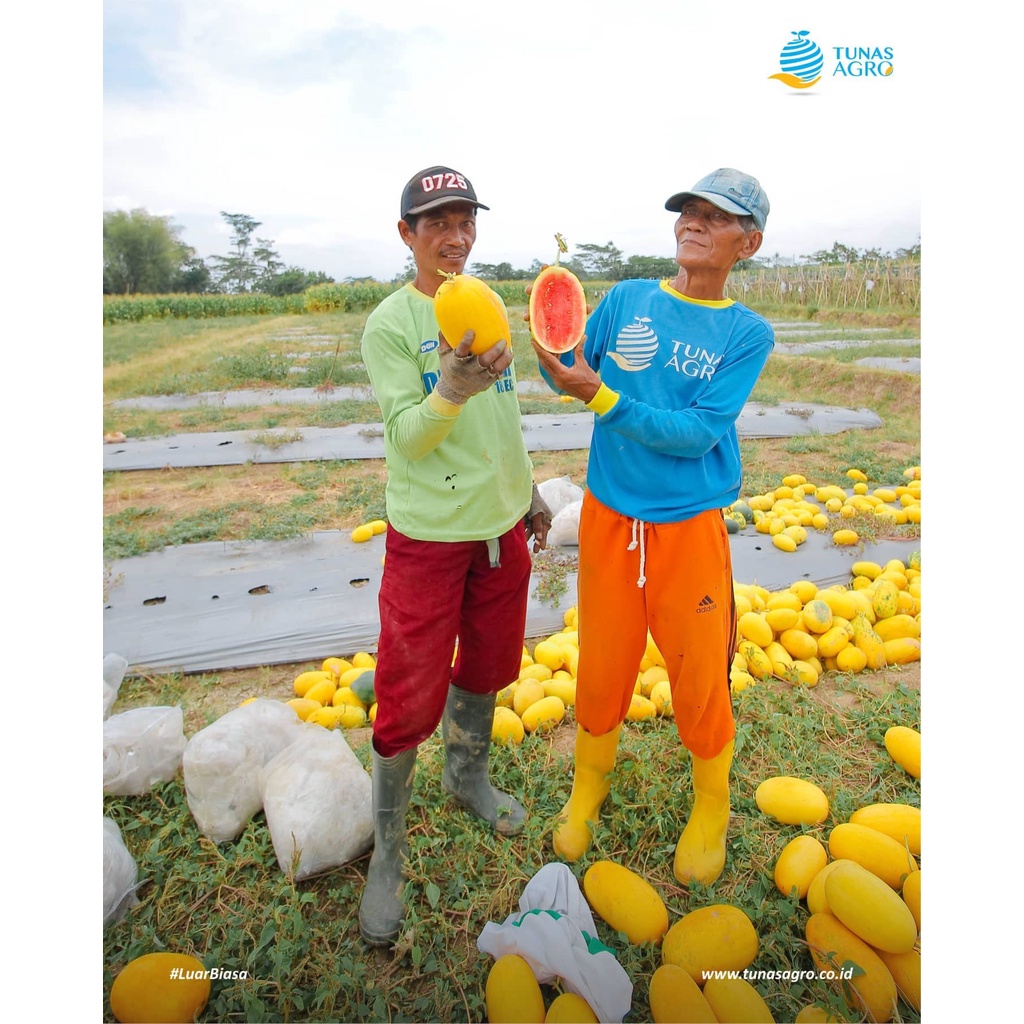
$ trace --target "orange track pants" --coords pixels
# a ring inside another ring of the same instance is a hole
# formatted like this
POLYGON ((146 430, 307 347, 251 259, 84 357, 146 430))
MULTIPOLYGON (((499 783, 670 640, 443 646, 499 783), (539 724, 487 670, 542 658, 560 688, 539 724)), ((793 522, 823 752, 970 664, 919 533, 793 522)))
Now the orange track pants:
POLYGON ((578 724, 593 735, 604 735, 625 720, 647 642, 648 629, 665 661, 671 687, 675 720, 681 740, 691 753, 705 760, 717 756, 735 733, 729 676, 735 641, 736 622, 729 541, 721 512, 713 508, 681 522, 658 524, 634 520, 605 507, 588 492, 583 501, 579 533, 578 605, 580 650, 576 712, 578 724))

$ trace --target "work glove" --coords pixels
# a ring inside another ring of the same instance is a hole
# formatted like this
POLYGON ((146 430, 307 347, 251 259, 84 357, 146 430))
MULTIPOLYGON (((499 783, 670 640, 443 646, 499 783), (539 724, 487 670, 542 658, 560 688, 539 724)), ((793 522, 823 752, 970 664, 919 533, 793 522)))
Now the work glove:
MULTIPOLYGON (((501 374, 492 372, 481 364, 475 354, 461 356, 444 341, 439 342, 440 373, 439 380, 435 390, 439 396, 454 405, 462 405, 471 397, 491 387, 501 374)), ((499 357, 507 347, 506 341, 499 341, 493 349, 499 357)))
POLYGON ((552 516, 549 507, 542 497, 536 484, 533 484, 531 506, 525 517, 525 523, 527 540, 534 538, 533 550, 536 554, 541 550, 546 548, 546 539, 552 523, 552 516))

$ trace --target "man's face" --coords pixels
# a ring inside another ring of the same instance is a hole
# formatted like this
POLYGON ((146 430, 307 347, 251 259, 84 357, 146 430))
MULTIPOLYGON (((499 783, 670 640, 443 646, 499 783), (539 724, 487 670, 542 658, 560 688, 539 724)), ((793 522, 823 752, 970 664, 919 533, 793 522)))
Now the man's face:
POLYGON ((760 246, 762 233, 756 230, 745 233, 737 217, 698 197, 690 197, 685 201, 674 228, 677 244, 676 261, 682 268, 728 272, 738 260, 749 258, 760 246))
POLYGON ((437 276, 438 269, 447 273, 462 273, 476 237, 476 217, 474 205, 468 202, 456 201, 421 214, 413 231, 404 220, 399 222, 399 230, 403 241, 411 248, 418 270, 418 275, 429 279, 437 276))

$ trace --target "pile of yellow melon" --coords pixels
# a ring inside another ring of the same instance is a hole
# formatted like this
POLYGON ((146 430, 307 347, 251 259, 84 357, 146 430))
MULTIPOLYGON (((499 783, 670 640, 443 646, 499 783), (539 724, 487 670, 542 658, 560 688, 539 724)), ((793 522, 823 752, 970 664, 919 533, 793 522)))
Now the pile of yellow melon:
POLYGON ((825 670, 853 673, 921 660, 921 574, 919 553, 915 552, 906 561, 892 559, 884 566, 866 560, 852 563, 852 586, 836 585, 820 589, 810 580, 797 580, 783 591, 771 592, 755 584, 734 584, 737 618, 737 645, 729 679, 734 693, 774 676, 799 685, 814 686, 825 670))
POLYGON ((527 732, 545 732, 554 728, 563 720, 566 708, 575 704, 577 666, 579 655, 576 609, 572 608, 563 615, 564 630, 537 641, 532 654, 527 647, 523 648, 519 677, 497 694, 492 729, 492 742, 501 745, 514 745, 522 742, 527 732))
MULTIPOLYGON (((883 565, 865 560, 852 564, 850 586, 839 584, 822 588, 803 578, 774 593, 755 583, 734 583, 737 623, 736 646, 730 672, 730 687, 735 694, 773 677, 798 685, 815 686, 825 671, 855 673, 921 660, 921 553, 915 551, 905 562, 896 558, 883 565)), ((890 516, 894 523, 920 523, 920 466, 905 470, 906 486, 868 490, 867 476, 859 469, 847 470, 855 493, 835 485, 814 485, 797 473, 784 477, 780 488, 736 502, 723 512, 738 530, 751 523, 784 550, 795 550, 806 538, 807 528, 829 530, 837 514, 843 521, 867 514, 890 516)), ((575 702, 579 642, 577 609, 572 607, 564 614, 564 629, 523 648, 519 677, 497 694, 491 740, 501 745, 520 744, 527 734, 555 729, 575 702)), ((372 655, 361 651, 349 659, 327 658, 319 670, 301 673, 295 680, 296 699, 289 701, 302 719, 330 728, 354 728, 373 721, 376 710, 371 691, 351 684, 376 663, 372 655)), ((673 714, 671 692, 664 660, 651 636, 639 667, 627 720, 639 722, 673 714)), ((351 539, 361 542, 383 533, 387 524, 378 520, 356 527, 351 539)), ((839 530, 832 535, 835 543, 858 543, 855 531, 839 530)))
MULTIPOLYGON (((784 590, 772 592, 756 584, 733 583, 737 617, 736 649, 729 675, 734 694, 774 677, 796 685, 815 686, 825 671, 853 673, 921 660, 921 585, 920 554, 915 552, 904 562, 895 558, 883 566, 866 560, 852 564, 852 586, 836 585, 820 589, 810 580, 797 580, 784 590)), ((564 613, 564 629, 536 642, 532 652, 524 646, 519 678, 498 693, 491 739, 501 745, 520 744, 528 733, 549 731, 563 720, 566 708, 575 703, 579 651, 578 610, 574 606, 564 613)), ((639 667, 627 719, 636 722, 673 714, 671 691, 664 659, 650 635, 639 667)))
MULTIPOLYGON (((819 589, 815 583, 801 578, 782 591, 770 591, 758 585, 734 582, 737 623, 736 647, 729 677, 734 694, 774 677, 796 685, 815 686, 825 671, 853 673, 921 660, 921 574, 919 553, 915 552, 905 561, 894 559, 883 565, 868 561, 853 562, 851 586, 839 584, 819 589)), ((563 614, 564 629, 523 648, 519 677, 497 694, 491 740, 500 745, 520 744, 528 733, 550 731, 562 722, 566 709, 575 703, 579 654, 578 611, 574 606, 563 614)), ((294 681, 295 698, 288 702, 302 719, 330 728, 354 728, 373 721, 376 711, 371 687, 360 687, 357 680, 376 665, 374 656, 360 651, 347 660, 336 656, 325 659, 320 669, 301 673, 294 681)), ((650 635, 639 666, 627 720, 637 722, 673 714, 671 691, 664 659, 650 635)))
MULTIPOLYGON (((744 910, 729 904, 713 904, 688 912, 670 926, 669 910, 657 890, 640 875, 612 860, 594 862, 583 875, 583 893, 595 914, 632 944, 661 946, 661 964, 650 977, 649 1000, 654 1022, 710 1021, 773 1021, 773 1017, 759 992, 743 977, 707 979, 705 971, 742 972, 756 958, 760 944, 755 927, 744 910)), ((554 1021, 594 1022, 598 1019, 591 1006, 577 995, 570 1006, 574 1016, 562 1016, 561 995, 545 1010, 543 992, 527 962, 518 956, 508 955, 498 958, 489 971, 485 992, 488 1021, 531 1021, 545 1024, 554 1021)))
POLYGON ((376 659, 367 652, 358 652, 349 660, 338 657, 329 657, 322 662, 321 669, 302 672, 294 680, 293 687, 296 697, 285 702, 295 710, 300 719, 330 729, 359 727, 373 721, 376 715, 376 702, 372 699, 373 688, 366 674, 376 668, 376 659))
POLYGON ((364 543, 372 539, 372 537, 381 535, 385 533, 387 528, 387 524, 386 520, 373 520, 355 527, 351 532, 351 540, 356 543, 364 543))
MULTIPOLYGON (((808 832, 794 838, 781 850, 774 867, 774 882, 781 893, 804 900, 810 915, 805 924, 805 939, 818 972, 833 972, 832 978, 850 1009, 872 1021, 889 1022, 896 1015, 898 998, 919 1013, 921 1002, 921 871, 917 860, 921 852, 921 808, 903 803, 876 803, 856 809, 848 821, 832 827, 825 844, 808 832)), ((754 796, 760 811, 784 824, 815 826, 824 823, 829 813, 828 797, 814 782, 780 775, 761 782, 754 796)), ((891 726, 883 739, 891 758, 913 777, 920 779, 921 737, 917 730, 904 726, 891 726)), ((799 1022, 827 1019, 810 1007, 795 1018, 799 1022)))
POLYGON ((510 953, 498 957, 489 971, 485 987, 485 1001, 487 1009, 487 1020, 494 1023, 535 1022, 539 1024, 597 1024, 597 1017, 587 1001, 577 994, 567 991, 560 994, 546 1007, 543 992, 531 965, 521 955, 510 953))
POLYGON ((853 481, 852 494, 848 494, 846 488, 836 485, 816 485, 799 473, 784 477, 780 486, 764 493, 738 500, 722 511, 741 529, 752 523, 758 532, 771 536, 774 546, 786 552, 794 552, 807 538, 807 528, 831 532, 834 544, 845 546, 859 544, 860 536, 853 527, 857 518, 863 516, 885 517, 894 525, 921 523, 921 466, 913 466, 904 471, 905 486, 869 488, 867 475, 860 469, 850 468, 845 475, 853 481))
MULTIPOLYGON (((673 923, 660 893, 640 875, 611 860, 596 861, 584 873, 583 890, 593 912, 630 943, 659 945, 661 962, 650 978, 648 996, 653 1022, 706 1021, 772 1022, 775 1018, 752 980, 801 981, 811 996, 834 986, 856 1018, 888 1023, 897 1015, 900 999, 919 1014, 921 1001, 921 872, 917 862, 921 847, 920 808, 906 804, 878 803, 856 809, 849 820, 832 828, 825 844, 808 832, 785 844, 774 865, 774 881, 781 894, 804 901, 809 912, 804 931, 814 970, 762 971, 753 966, 760 949, 756 926, 743 908, 727 903, 708 904, 686 913, 673 923)), ((517 955, 499 957, 489 971, 485 990, 489 1021, 596 1021, 592 1008, 577 995, 564 1006, 556 1000, 545 1010, 544 994, 528 963, 517 955)), ((828 820, 829 797, 813 781, 778 775, 761 782, 754 797, 761 812, 782 824, 816 827, 828 820)), ((920 778, 920 734, 907 726, 889 727, 883 741, 893 761, 915 778, 920 778)), ((836 1019, 818 1004, 809 1004, 795 1016, 799 1024, 836 1019)))
MULTIPOLYGON (((564 629, 536 642, 532 652, 524 645, 519 677, 497 694, 492 735, 493 742, 500 745, 520 744, 528 733, 550 731, 563 720, 566 708, 575 704, 577 668, 579 656, 578 611, 573 606, 563 614, 564 629)), ((627 719, 636 722, 672 714, 672 699, 665 663, 649 635, 647 649, 638 671, 627 719)))

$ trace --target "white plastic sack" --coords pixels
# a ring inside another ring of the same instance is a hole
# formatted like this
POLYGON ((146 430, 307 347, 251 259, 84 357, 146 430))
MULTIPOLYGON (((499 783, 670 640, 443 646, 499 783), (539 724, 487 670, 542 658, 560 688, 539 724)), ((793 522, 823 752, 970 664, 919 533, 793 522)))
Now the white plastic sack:
POLYGON ((148 792, 154 784, 173 779, 181 763, 186 741, 183 730, 183 713, 180 707, 155 706, 132 709, 109 717, 103 722, 103 789, 105 793, 117 795, 139 795, 148 792))
POLYGON ((104 721, 108 718, 119 693, 119 689, 125 675, 128 664, 127 660, 120 655, 112 653, 105 656, 103 662, 103 715, 104 721))
POLYGON ((303 723, 302 736, 267 763, 263 775, 263 808, 280 869, 299 880, 339 866, 367 852, 373 846, 372 782, 340 731, 303 723))
POLYGON ((557 477, 542 482, 537 485, 539 493, 549 508, 553 517, 557 515, 564 507, 574 502, 582 500, 584 493, 581 487, 572 483, 569 476, 557 477))
POLYGON ((111 818, 103 817, 103 926, 118 922, 127 910, 138 902, 135 893, 138 869, 135 861, 124 842, 119 826, 111 818))
POLYGON ((527 961, 540 984, 550 983, 560 976, 566 989, 584 998, 600 1022, 621 1022, 631 1006, 633 985, 612 951, 599 942, 592 914, 573 874, 565 864, 552 862, 542 867, 527 884, 519 901, 520 912, 511 915, 501 924, 487 922, 477 941, 478 949, 496 959, 507 954, 517 954, 527 961))
POLYGON ((234 840, 262 806, 262 770, 270 759, 293 742, 304 724, 286 702, 260 698, 234 709, 197 733, 188 741, 182 760, 187 802, 200 831, 216 843, 234 840))
POLYGON ((582 498, 565 506, 554 516, 547 538, 547 545, 552 546, 578 546, 578 537, 580 516, 582 507, 582 498))

